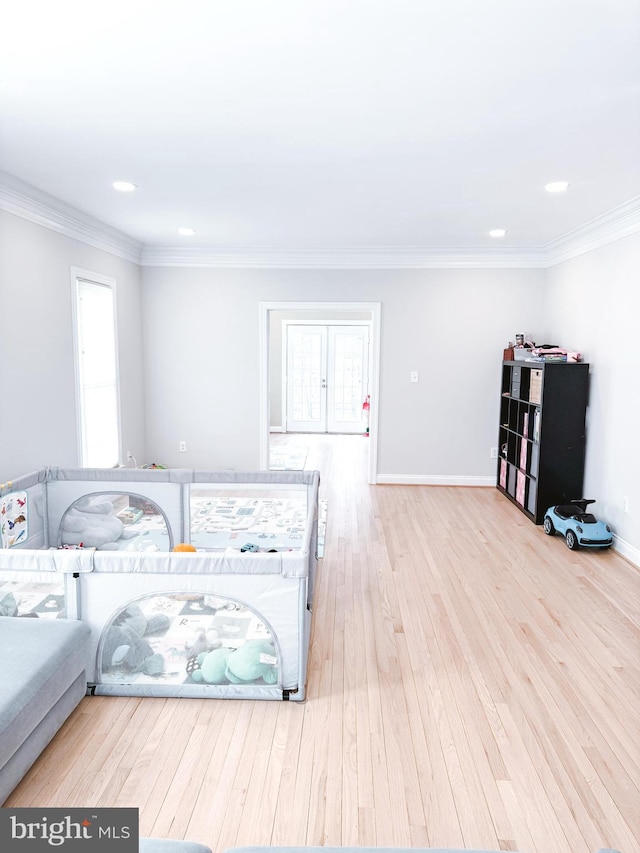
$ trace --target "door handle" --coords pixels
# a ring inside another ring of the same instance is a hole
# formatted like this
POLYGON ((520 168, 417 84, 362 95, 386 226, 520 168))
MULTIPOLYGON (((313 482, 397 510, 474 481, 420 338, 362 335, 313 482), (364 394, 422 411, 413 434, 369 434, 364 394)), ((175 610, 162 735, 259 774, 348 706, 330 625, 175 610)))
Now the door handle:
POLYGON ((326 389, 326 380, 322 379, 321 382, 321 387, 322 389, 326 389))

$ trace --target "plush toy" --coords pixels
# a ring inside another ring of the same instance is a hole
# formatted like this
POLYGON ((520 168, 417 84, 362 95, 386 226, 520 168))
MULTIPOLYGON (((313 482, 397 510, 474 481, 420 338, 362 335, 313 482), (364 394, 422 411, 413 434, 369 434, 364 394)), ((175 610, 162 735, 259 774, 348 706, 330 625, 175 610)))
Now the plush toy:
POLYGON ((157 614, 148 618, 137 605, 131 605, 122 612, 108 629, 105 638, 102 651, 102 671, 123 670, 129 672, 141 672, 151 676, 160 675, 164 670, 164 659, 160 654, 156 654, 145 636, 165 632, 170 627, 170 619, 164 614, 157 614))
POLYGON ((254 682, 261 678, 268 684, 277 684, 278 676, 277 656, 273 644, 265 640, 248 640, 230 655, 227 662, 226 676, 229 681, 237 684, 254 682))
POLYGON ((136 535, 135 531, 127 530, 120 519, 111 514, 114 506, 108 501, 99 501, 91 502, 86 499, 72 507, 66 512, 62 520, 61 529, 61 544, 66 545, 83 545, 87 547, 94 547, 100 550, 119 550, 119 538, 130 538, 136 535))
POLYGON ((198 683, 219 684, 227 683, 226 670, 228 659, 232 650, 225 648, 219 648, 207 653, 202 653, 197 656, 197 664, 191 673, 191 678, 198 683))
POLYGON ((248 640, 238 649, 218 648, 206 653, 202 653, 197 656, 195 666, 190 669, 191 678, 198 683, 221 684, 229 683, 244 684, 255 682, 261 679, 268 684, 276 684, 278 680, 277 656, 273 644, 264 640, 248 640))
POLYGON ((18 615, 18 603, 13 593, 9 591, 0 601, 0 616, 13 617, 18 615))
POLYGON ((219 638, 218 632, 213 628, 209 628, 199 627, 196 631, 193 637, 187 640, 184 645, 186 650, 192 655, 197 657, 201 654, 211 651, 220 647, 222 642, 219 638))

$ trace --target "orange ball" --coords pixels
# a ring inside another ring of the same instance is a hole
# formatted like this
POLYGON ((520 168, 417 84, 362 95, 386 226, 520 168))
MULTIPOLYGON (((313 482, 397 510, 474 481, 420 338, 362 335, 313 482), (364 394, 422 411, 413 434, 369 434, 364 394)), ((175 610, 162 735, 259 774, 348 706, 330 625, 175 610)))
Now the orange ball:
POLYGON ((195 552, 196 548, 192 545, 187 543, 178 543, 173 549, 174 552, 195 552))

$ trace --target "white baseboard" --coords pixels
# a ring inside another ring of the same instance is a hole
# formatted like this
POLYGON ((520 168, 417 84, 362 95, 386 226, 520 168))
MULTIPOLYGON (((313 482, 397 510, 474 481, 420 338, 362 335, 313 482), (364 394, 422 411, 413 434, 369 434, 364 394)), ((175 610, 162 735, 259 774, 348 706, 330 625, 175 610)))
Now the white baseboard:
POLYGON ((640 550, 614 534, 614 540, 613 547, 615 551, 635 565, 640 567, 640 550))
POLYGON ((269 427, 270 434, 271 433, 285 433, 285 430, 286 431, 284 427, 280 425, 273 425, 269 427))
POLYGON ((463 486, 472 487, 495 487, 496 481, 494 476, 486 477, 455 475, 408 475, 377 476, 376 484, 407 485, 463 486))

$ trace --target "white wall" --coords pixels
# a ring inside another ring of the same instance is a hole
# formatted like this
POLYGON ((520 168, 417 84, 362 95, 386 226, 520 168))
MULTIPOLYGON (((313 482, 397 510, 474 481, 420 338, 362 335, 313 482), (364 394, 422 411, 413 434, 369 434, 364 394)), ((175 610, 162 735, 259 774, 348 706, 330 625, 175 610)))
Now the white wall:
POLYGON ((280 301, 381 302, 381 373, 379 435, 379 479, 445 477, 493 479, 495 467, 488 450, 497 443, 501 350, 518 330, 536 333, 542 327, 544 278, 543 270, 330 270, 234 270, 147 268, 143 269, 143 329, 146 369, 146 412, 148 452, 155 462, 193 467, 252 468, 259 464, 259 350, 258 341, 259 303, 280 301), (413 369, 420 371, 420 383, 411 385, 408 376, 413 369), (178 441, 187 440, 188 453, 178 453, 178 441))
POLYGON ((72 331, 70 267, 75 266, 117 279, 123 451, 131 450, 139 460, 198 467, 254 469, 259 463, 258 391, 258 303, 289 301, 382 302, 379 446, 379 480, 423 481, 436 478, 493 480, 494 464, 489 458, 489 448, 495 446, 501 349, 517 331, 530 332, 537 339, 580 350, 591 364, 585 493, 598 499, 598 514, 610 521, 632 560, 640 557, 640 463, 635 441, 640 415, 636 329, 639 312, 636 278, 640 263, 640 235, 631 236, 547 270, 391 270, 387 271, 146 269, 0 210, 0 364, 3 368, 0 401, 0 483, 43 465, 78 464, 72 331), (418 385, 408 382, 412 370, 421 372, 418 385), (188 453, 178 453, 178 440, 188 441, 188 453), (628 497, 629 513, 623 513, 623 498, 628 497))
POLYGON ((640 315, 640 298, 638 294, 638 271, 640 267, 640 234, 636 234, 551 268, 547 274, 547 300, 545 313, 550 336, 566 348, 577 349, 590 364, 590 400, 587 419, 587 448, 584 496, 597 499, 595 513, 608 521, 622 541, 620 547, 624 554, 625 543, 634 546, 636 561, 640 554, 640 451, 637 446, 640 427, 640 358, 637 338, 640 315), (623 498, 629 499, 629 513, 623 513, 623 498))
POLYGON ((142 364, 139 269, 137 265, 0 210, 0 371, 2 387, 0 395, 0 483, 45 465, 73 466, 78 464, 70 267, 75 266, 116 279, 121 383, 121 418, 123 449, 144 455, 143 369, 142 364))

